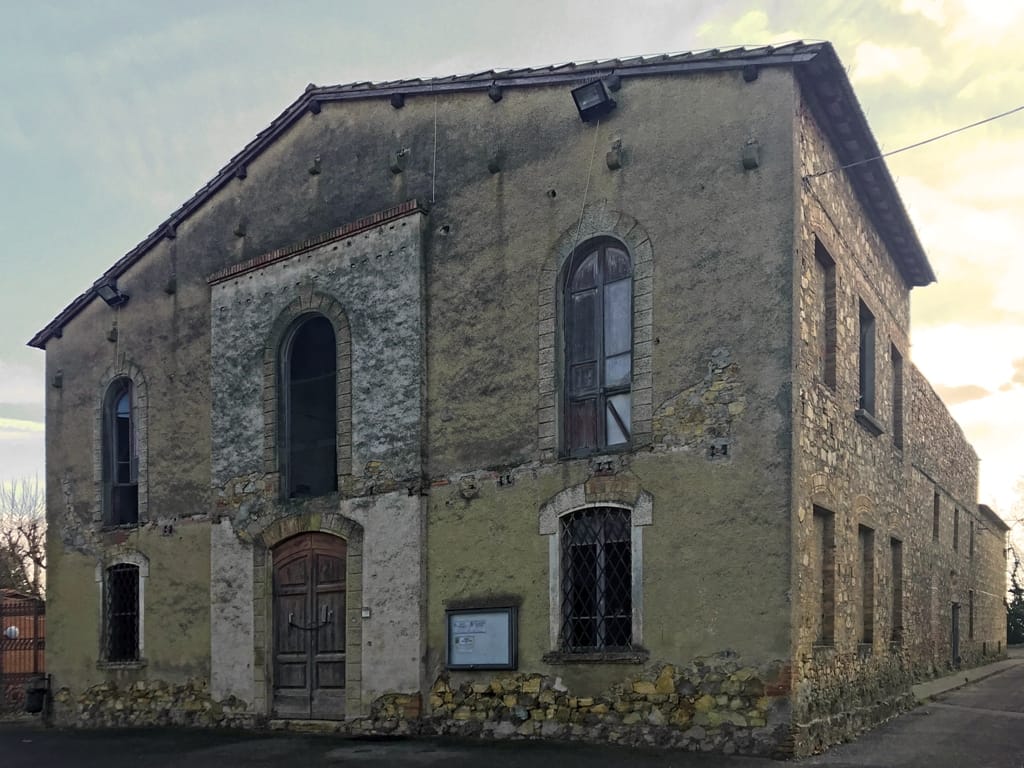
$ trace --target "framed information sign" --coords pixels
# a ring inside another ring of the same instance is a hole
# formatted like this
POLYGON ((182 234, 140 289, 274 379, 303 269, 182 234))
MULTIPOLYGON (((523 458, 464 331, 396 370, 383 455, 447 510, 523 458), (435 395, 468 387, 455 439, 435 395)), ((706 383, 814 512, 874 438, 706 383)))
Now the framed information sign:
POLYGON ((513 670, 517 668, 517 607, 511 606, 481 609, 451 609, 446 611, 447 631, 447 668, 452 669, 502 669, 513 670))

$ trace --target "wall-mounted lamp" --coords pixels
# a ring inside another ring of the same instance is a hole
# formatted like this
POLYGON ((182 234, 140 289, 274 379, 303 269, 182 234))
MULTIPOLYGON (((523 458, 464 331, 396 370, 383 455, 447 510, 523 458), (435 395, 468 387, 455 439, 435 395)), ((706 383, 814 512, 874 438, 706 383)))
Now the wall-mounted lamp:
POLYGON ((599 79, 571 90, 571 92, 581 119, 585 122, 589 122, 609 112, 616 106, 616 102, 610 95, 603 81, 599 79))
POLYGON ((97 294, 102 299, 111 307, 117 307, 126 303, 129 299, 129 295, 120 291, 117 287, 116 279, 112 278, 104 278, 94 284, 94 288, 97 294))

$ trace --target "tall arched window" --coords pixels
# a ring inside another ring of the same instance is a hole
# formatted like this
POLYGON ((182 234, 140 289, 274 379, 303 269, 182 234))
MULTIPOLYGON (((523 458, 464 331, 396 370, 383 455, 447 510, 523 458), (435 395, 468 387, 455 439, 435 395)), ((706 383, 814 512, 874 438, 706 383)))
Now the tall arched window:
POLYGON ((135 524, 139 519, 138 464, 138 446, 133 386, 131 379, 124 377, 115 380, 108 388, 104 402, 103 431, 104 520, 109 525, 135 524))
POLYGON ((282 485, 286 498, 298 498, 323 495, 337 490, 337 347, 335 333, 330 321, 322 315, 309 315, 300 321, 285 341, 281 365, 283 388, 282 428, 279 434, 284 438, 280 450, 282 485))
POLYGON ((569 263, 564 286, 565 377, 564 382, 564 454, 583 455, 598 450, 629 445, 631 436, 632 328, 632 268, 630 256, 621 244, 611 239, 587 243, 576 251, 569 263))

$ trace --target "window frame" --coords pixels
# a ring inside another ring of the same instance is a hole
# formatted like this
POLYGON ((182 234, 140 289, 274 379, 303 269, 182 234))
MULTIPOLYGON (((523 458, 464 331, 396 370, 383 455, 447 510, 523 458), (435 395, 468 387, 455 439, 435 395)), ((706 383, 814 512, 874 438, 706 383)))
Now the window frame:
POLYGON ((340 409, 338 399, 339 349, 340 337, 339 330, 328 316, 320 312, 305 312, 295 318, 282 340, 278 357, 279 404, 277 440, 278 471, 280 478, 280 495, 285 500, 323 497, 337 492, 340 487, 339 457, 340 451, 338 443, 340 409), (332 487, 328 490, 299 496, 291 492, 292 479, 291 470, 293 463, 292 391, 294 386, 291 368, 296 340, 304 326, 321 319, 331 330, 333 337, 332 373, 323 373, 322 377, 333 376, 333 394, 332 405, 334 430, 333 435, 332 487))
POLYGON ((130 376, 121 375, 116 377, 107 385, 103 400, 101 415, 100 459, 102 488, 101 497, 101 514, 104 525, 112 527, 137 525, 141 522, 140 462, 140 437, 139 412, 136 384, 130 376), (127 450, 128 482, 119 481, 119 467, 126 462, 121 456, 123 446, 119 421, 120 403, 127 397, 127 428, 129 444, 127 450), (121 503, 121 496, 134 495, 134 513, 127 515, 116 509, 121 503), (135 489, 126 493, 121 489, 135 489))
POLYGON ((634 378, 636 371, 636 328, 634 292, 636 261, 628 246, 620 240, 609 236, 599 236, 586 241, 574 249, 565 264, 559 289, 561 309, 561 383, 560 387, 561 423, 559 453, 562 458, 578 458, 600 453, 630 450, 633 446, 636 426, 634 415, 635 395, 634 378), (572 345, 577 331, 576 318, 571 310, 573 294, 584 291, 572 291, 572 281, 579 270, 593 254, 597 254, 597 276, 594 285, 585 290, 593 290, 597 296, 593 320, 593 338, 595 345, 593 363, 597 372, 597 382, 592 390, 584 392, 572 390, 572 368, 580 362, 573 355, 572 345), (605 286, 628 280, 627 301, 623 316, 628 325, 625 335, 628 341, 629 367, 623 384, 606 384, 606 367, 609 357, 606 353, 605 286), (571 404, 585 402, 595 400, 595 446, 574 447, 571 404), (629 263, 626 276, 606 280, 605 255, 609 248, 623 252, 629 263), (618 428, 626 439, 622 442, 609 444, 607 422, 609 415, 615 419, 618 428), (615 410, 609 399, 622 395, 629 396, 629 412, 625 418, 615 410))
POLYGON ((146 588, 149 575, 149 562, 146 556, 138 552, 125 552, 108 561, 97 563, 95 570, 95 580, 98 592, 99 620, 98 654, 97 669, 132 669, 146 667, 145 646, 145 603, 146 588), (110 574, 113 569, 130 567, 135 569, 137 577, 136 610, 136 645, 134 658, 126 659, 109 659, 110 617, 109 611, 110 591, 110 574))
POLYGON ((633 651, 633 550, 631 516, 630 510, 613 506, 595 505, 566 513, 559 518, 560 613, 559 650, 564 653, 619 653, 633 651), (589 615, 583 615, 574 610, 569 595, 579 592, 580 571, 587 565, 588 555, 594 553, 595 584, 585 586, 593 589, 594 596, 589 615), (616 555, 610 553, 610 544, 627 544, 628 561, 625 566, 628 583, 617 587, 612 583, 617 569, 622 579, 622 563, 618 568, 608 560, 616 555), (572 626, 589 619, 593 621, 594 644, 576 643, 572 640, 578 633, 572 626), (616 631, 611 627, 613 620, 620 621, 628 616, 628 633, 623 643, 617 643, 610 637, 616 631), (570 543, 570 526, 579 525, 576 538, 588 538, 592 532, 595 540, 570 543), (611 538, 616 527, 624 528, 627 538, 611 538), (617 603, 625 609, 617 611, 607 606, 608 602, 617 603), (615 591, 620 593, 617 599, 612 596, 615 591))

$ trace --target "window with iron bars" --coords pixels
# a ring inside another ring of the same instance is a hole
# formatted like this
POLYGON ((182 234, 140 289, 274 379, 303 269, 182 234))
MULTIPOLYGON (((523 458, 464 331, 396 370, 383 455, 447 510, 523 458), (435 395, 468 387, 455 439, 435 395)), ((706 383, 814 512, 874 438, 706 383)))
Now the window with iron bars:
POLYGON ((111 662, 139 661, 139 567, 128 564, 118 564, 107 569, 106 576, 105 607, 104 658, 111 662))
POLYGON ((620 651, 632 649, 632 563, 630 510, 617 508, 595 507, 576 511, 561 517, 561 579, 562 623, 560 635, 561 650, 568 652, 620 651))

